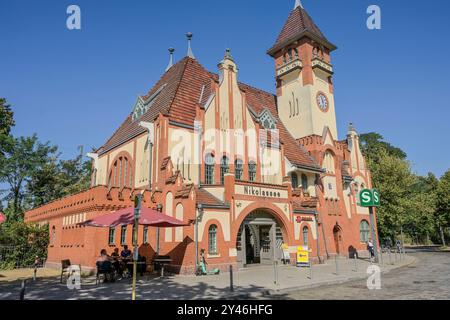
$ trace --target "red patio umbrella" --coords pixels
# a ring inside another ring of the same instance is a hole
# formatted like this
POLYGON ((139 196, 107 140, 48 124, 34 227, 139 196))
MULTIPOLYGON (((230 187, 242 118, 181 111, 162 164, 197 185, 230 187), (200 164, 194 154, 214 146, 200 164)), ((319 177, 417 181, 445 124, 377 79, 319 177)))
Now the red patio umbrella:
POLYGON ((0 224, 4 223, 6 220, 6 219, 5 215, 1 212, 0 213, 0 224))
MULTIPOLYGON (((96 227, 114 227, 124 225, 130 225, 134 224, 134 207, 127 207, 129 208, 122 209, 115 212, 94 218, 83 223, 81 225, 96 227)), ((162 228, 177 227, 188 226, 189 224, 164 214, 156 210, 148 208, 141 208, 140 215, 139 224, 141 225, 157 227, 162 228)))

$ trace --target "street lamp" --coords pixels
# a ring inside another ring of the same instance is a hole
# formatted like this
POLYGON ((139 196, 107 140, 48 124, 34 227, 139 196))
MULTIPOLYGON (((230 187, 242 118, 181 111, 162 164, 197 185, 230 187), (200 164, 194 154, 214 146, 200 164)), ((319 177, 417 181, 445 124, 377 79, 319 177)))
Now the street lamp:
MULTIPOLYGON (((156 244, 156 255, 159 256, 160 250, 160 229, 161 228, 157 227, 156 232, 157 243, 156 244)), ((163 208, 162 204, 157 204, 157 212, 158 210, 161 214, 163 208)))
POLYGON ((198 224, 201 220, 203 215, 203 205, 201 204, 197 204, 197 208, 195 222, 194 221, 195 225, 195 273, 197 274, 199 264, 198 257, 199 248, 198 247, 198 224))

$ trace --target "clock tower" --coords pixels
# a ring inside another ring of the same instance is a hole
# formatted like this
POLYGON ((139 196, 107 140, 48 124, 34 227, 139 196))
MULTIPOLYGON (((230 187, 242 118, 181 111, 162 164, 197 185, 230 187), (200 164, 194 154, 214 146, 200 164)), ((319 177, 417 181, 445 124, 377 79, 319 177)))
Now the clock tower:
POLYGON ((326 127, 329 129, 334 139, 338 140, 336 121, 333 88, 333 69, 330 57, 331 52, 335 50, 336 46, 329 42, 303 7, 300 0, 297 1, 274 45, 266 52, 275 59, 278 111, 279 115, 284 124, 294 138, 298 139, 312 135, 318 135, 322 136, 326 127))

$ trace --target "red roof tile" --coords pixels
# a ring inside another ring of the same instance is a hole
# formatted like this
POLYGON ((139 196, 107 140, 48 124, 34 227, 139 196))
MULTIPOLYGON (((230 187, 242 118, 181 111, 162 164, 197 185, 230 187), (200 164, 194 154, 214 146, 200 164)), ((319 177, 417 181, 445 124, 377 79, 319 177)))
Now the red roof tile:
POLYGON ((201 203, 203 205, 221 206, 225 206, 228 204, 226 204, 204 189, 200 188, 195 188, 196 196, 197 203, 201 203))
MULTIPOLYGON (((207 101, 213 90, 212 82, 218 80, 218 75, 207 71, 194 59, 186 57, 170 68, 143 99, 147 99, 165 84, 165 86, 156 98, 149 110, 137 121, 132 121, 131 114, 99 151, 101 153, 108 151, 136 136, 146 131, 138 125, 140 121, 146 121, 153 122, 160 112, 169 116, 171 120, 193 126, 197 106, 207 101)), ((298 166, 304 166, 316 169, 320 168, 314 159, 308 155, 307 151, 290 135, 278 116, 276 98, 273 94, 257 89, 239 82, 239 87, 246 95, 248 104, 252 110, 258 114, 267 108, 277 121, 277 127, 280 132, 280 141, 285 145, 285 154, 291 163, 298 166)))

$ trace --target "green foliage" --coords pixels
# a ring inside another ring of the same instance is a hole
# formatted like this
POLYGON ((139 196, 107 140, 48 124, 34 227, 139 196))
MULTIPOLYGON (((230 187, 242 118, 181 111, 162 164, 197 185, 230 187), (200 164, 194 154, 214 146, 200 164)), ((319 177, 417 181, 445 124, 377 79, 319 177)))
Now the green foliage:
POLYGON ((407 154, 404 151, 397 147, 392 146, 390 143, 384 141, 384 137, 377 133, 371 132, 373 133, 361 134, 360 136, 360 140, 362 151, 366 156, 376 161, 380 153, 380 152, 384 152, 388 155, 404 160, 407 158, 407 154))
POLYGON ((436 215, 436 219, 439 226, 446 227, 450 227, 450 169, 441 178, 436 189, 436 208, 437 206, 436 215))
POLYGON ((3 136, 8 136, 10 133, 11 128, 15 125, 15 123, 13 117, 13 113, 10 106, 9 106, 4 98, 0 98, 0 138, 3 134, 3 136))
POLYGON ((401 229, 410 238, 418 237, 423 239, 428 235, 433 237, 437 234, 435 214, 436 210, 436 191, 440 181, 431 173, 424 177, 415 175, 412 171, 409 163, 406 159, 406 152, 384 141, 382 136, 376 133, 361 134, 362 149, 372 173, 373 185, 381 192, 381 207, 377 209, 377 215, 380 238, 392 238, 398 236, 401 229))
POLYGON ((29 267, 33 266, 36 255, 43 261, 46 260, 47 254, 47 248, 49 241, 49 234, 48 225, 40 226, 32 224, 26 224, 23 222, 13 222, 0 225, 0 252, 1 256, 0 263, 0 269, 10 269, 16 267, 29 267))
POLYGON ((13 212, 13 216, 9 216, 8 219, 17 220, 19 221, 23 219, 23 212, 26 208, 23 207, 24 201, 26 197, 25 186, 30 180, 32 176, 56 158, 57 146, 52 146, 48 143, 43 144, 39 142, 37 136, 33 135, 32 137, 24 137, 14 138, 14 142, 12 148, 6 152, 0 168, 0 182, 6 183, 9 187, 3 199, 12 203, 13 212))

